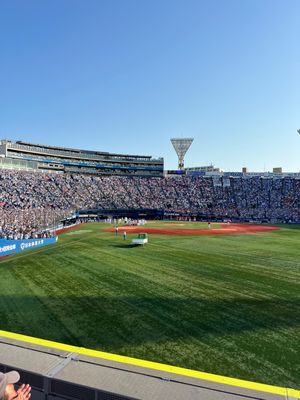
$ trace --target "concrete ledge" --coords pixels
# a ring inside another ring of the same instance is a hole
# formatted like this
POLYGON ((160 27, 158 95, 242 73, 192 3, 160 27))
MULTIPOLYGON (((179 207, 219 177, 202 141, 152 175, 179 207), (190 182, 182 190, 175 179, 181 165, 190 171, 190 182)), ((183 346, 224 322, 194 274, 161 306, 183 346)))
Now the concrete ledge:
POLYGON ((0 370, 17 369, 21 374, 21 379, 31 384, 33 388, 32 400, 49 399, 72 399, 92 399, 119 400, 123 399, 158 400, 199 400, 239 400, 243 399, 264 400, 300 400, 300 392, 295 390, 266 385, 208 374, 165 365, 81 348, 7 332, 0 331, 0 370))

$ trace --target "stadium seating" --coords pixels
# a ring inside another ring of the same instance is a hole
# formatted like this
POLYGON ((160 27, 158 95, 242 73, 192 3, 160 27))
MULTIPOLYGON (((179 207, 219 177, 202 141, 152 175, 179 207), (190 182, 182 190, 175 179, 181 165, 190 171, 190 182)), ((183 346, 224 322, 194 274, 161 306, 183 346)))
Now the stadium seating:
POLYGON ((106 176, 95 176, 80 174, 68 174, 33 172, 10 170, 0 170, 0 236, 6 238, 21 238, 38 237, 48 234, 45 228, 68 215, 76 210, 89 208, 98 209, 157 209, 187 215, 196 215, 212 219, 231 219, 243 221, 288 222, 300 222, 300 179, 290 177, 280 178, 267 178, 258 176, 248 177, 241 177, 219 178, 217 184, 213 177, 189 176, 168 177, 164 178, 150 177, 106 176))

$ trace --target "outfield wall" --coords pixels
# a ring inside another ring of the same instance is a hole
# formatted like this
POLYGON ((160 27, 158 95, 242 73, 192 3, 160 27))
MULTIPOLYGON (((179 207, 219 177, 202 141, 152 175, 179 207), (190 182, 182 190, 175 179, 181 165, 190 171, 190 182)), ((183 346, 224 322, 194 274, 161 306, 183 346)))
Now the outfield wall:
MULTIPOLYGON (((47 245, 54 244, 58 241, 58 236, 53 236, 55 237, 47 238, 26 239, 24 240, 14 240, 0 239, 0 259, 2 258, 22 251, 45 246, 47 245)), ((59 228, 55 230, 55 234, 58 235, 65 232, 77 227, 82 224, 72 224, 72 225, 64 227, 59 228)))
POLYGON ((56 229, 55 232, 56 235, 59 235, 63 233, 78 227, 79 226, 83 224, 81 223, 77 223, 67 226, 63 226, 59 228, 56 229))
POLYGON ((33 390, 32 400, 243 400, 300 400, 300 394, 298 390, 252 382, 148 361, 64 344, 0 330, 0 372, 7 372, 16 368, 20 373, 22 383, 29 383, 33 390))
POLYGON ((3 257, 16 253, 21 252, 35 248, 57 243, 58 238, 56 235, 55 237, 49 238, 38 238, 34 239, 16 240, 12 240, 0 239, 0 258, 3 257))
POLYGON ((274 386, 191 370, 139 359, 73 346, 0 330, 0 372, 6 372, 16 368, 20 373, 22 382, 27 382, 33 387, 33 393, 32 400, 197 400, 300 400, 300 391, 292 389, 274 386))

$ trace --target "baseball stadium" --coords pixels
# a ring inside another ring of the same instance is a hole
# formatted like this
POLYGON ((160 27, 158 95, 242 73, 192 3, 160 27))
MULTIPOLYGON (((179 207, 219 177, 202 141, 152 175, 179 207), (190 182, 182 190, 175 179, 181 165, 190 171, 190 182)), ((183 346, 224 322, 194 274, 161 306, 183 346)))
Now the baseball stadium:
POLYGON ((0 355, 0 371, 16 369, 32 387, 32 399, 254 399, 300 399, 300 173, 284 173, 279 167, 272 172, 224 171, 214 167, 184 168, 184 158, 193 138, 170 139, 178 156, 178 169, 165 171, 163 157, 111 153, 37 144, 20 141, 2 140, 0 144, 0 355))

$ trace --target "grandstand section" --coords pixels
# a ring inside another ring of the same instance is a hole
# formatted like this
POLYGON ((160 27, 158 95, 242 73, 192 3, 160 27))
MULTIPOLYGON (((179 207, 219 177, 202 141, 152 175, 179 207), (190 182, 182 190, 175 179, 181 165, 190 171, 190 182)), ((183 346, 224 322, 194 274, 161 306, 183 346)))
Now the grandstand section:
POLYGON ((132 155, 126 155, 103 152, 51 146, 31 143, 20 141, 15 142, 8 140, 0 140, 0 157, 17 163, 23 161, 30 162, 29 167, 44 170, 49 170, 65 172, 82 173, 95 174, 134 175, 163 176, 164 163, 163 158, 159 158, 155 159, 150 156, 132 155))
POLYGON ((15 234, 13 226, 24 227, 23 232, 27 233, 34 229, 52 226, 58 221, 82 210, 90 210, 95 215, 125 216, 157 219, 168 218, 194 218, 198 220, 231 220, 237 222, 250 222, 293 223, 300 222, 300 179, 294 176, 279 178, 275 176, 222 176, 216 175, 194 176, 174 176, 163 178, 155 177, 101 176, 73 173, 57 174, 51 173, 9 170, 2 169, 0 173, 0 210, 2 225, 2 235, 8 229, 7 235, 15 234))

